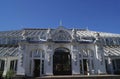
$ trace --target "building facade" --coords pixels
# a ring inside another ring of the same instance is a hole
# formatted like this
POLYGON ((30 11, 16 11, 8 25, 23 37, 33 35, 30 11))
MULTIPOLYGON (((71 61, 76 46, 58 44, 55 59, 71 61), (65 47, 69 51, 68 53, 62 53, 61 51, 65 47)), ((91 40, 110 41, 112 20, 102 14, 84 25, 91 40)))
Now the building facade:
POLYGON ((16 74, 17 75, 35 76, 36 77, 40 76, 53 75, 90 75, 111 74, 119 74, 120 72, 120 34, 107 33, 101 32, 91 31, 87 29, 68 29, 61 26, 57 27, 59 28, 53 29, 36 29, 30 28, 21 30, 13 31, 8 31, 0 32, 0 70, 2 75, 4 76, 9 70, 13 70, 16 74))

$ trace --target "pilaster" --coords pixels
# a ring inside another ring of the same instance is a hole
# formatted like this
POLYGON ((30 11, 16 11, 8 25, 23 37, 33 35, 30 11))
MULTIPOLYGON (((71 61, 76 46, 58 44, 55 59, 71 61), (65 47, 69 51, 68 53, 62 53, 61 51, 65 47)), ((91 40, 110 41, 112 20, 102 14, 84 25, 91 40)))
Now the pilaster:
POLYGON ((72 59, 72 74, 75 75, 80 74, 80 70, 79 63, 80 65, 79 60, 79 55, 78 51, 77 46, 74 45, 70 48, 72 48, 71 53, 72 57, 71 55, 72 59))
POLYGON ((45 75, 53 75, 53 50, 51 45, 49 45, 46 47, 45 56, 45 75))
POLYGON ((95 45, 95 51, 94 49, 95 54, 94 59, 95 63, 94 61, 95 65, 94 63, 95 70, 95 74, 98 74, 99 67, 97 66, 99 66, 98 55, 98 47, 99 46, 95 45))
POLYGON ((25 70, 23 66, 23 60, 24 54, 23 56, 24 52, 25 49, 23 45, 20 45, 19 48, 19 53, 18 60, 17 71, 17 75, 24 76, 25 74, 25 70))

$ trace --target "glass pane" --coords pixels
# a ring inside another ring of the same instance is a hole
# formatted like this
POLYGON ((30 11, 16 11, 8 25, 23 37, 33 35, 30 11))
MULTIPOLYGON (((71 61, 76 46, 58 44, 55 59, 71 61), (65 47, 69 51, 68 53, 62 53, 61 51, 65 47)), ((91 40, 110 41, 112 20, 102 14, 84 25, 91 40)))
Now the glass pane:
POLYGON ((42 60, 42 74, 44 74, 44 60, 42 60))
POLYGON ((82 65, 82 60, 80 60, 80 74, 83 74, 82 65))
POLYGON ((46 57, 45 56, 44 52, 42 52, 42 58, 46 57))
POLYGON ((14 61, 16 62, 15 65, 15 72, 17 69, 17 64, 18 60, 14 61))
POLYGON ((14 70, 14 61, 11 61, 10 64, 10 70, 14 70))
POLYGON ((4 70, 4 66, 5 62, 4 60, 1 60, 1 66, 0 70, 3 71, 4 70))

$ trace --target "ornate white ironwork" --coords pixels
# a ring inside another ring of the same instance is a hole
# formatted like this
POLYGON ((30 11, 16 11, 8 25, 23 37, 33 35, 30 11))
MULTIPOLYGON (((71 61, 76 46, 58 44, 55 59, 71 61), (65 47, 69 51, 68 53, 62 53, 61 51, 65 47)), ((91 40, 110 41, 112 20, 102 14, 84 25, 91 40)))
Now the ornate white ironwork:
POLYGON ((70 41, 71 40, 71 36, 67 31, 61 30, 59 30, 53 34, 52 37, 53 41, 70 41))

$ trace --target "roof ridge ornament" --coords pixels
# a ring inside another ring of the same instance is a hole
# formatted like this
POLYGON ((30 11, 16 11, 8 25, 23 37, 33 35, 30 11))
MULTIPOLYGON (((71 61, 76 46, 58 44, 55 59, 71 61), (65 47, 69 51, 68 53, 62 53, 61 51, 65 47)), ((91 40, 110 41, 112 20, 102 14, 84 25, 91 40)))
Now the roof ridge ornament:
POLYGON ((75 39, 76 31, 73 27, 72 32, 72 39, 74 40, 75 39))
POLYGON ((63 25, 62 20, 60 20, 59 23, 58 29, 65 29, 65 27, 63 25))
POLYGON ((62 20, 60 20, 59 25, 60 26, 62 26, 62 20))
POLYGON ((47 40, 50 39, 51 39, 51 34, 50 33, 51 29, 49 27, 47 31, 47 37, 46 35, 47 40))
POLYGON ((22 34, 23 39, 26 39, 26 36, 25 38, 26 34, 26 32, 27 31, 23 30, 21 36, 22 34))
POLYGON ((86 27, 86 31, 89 31, 88 27, 86 27))
POLYGON ((56 29, 62 30, 66 28, 63 26, 57 26, 59 27, 56 29))

